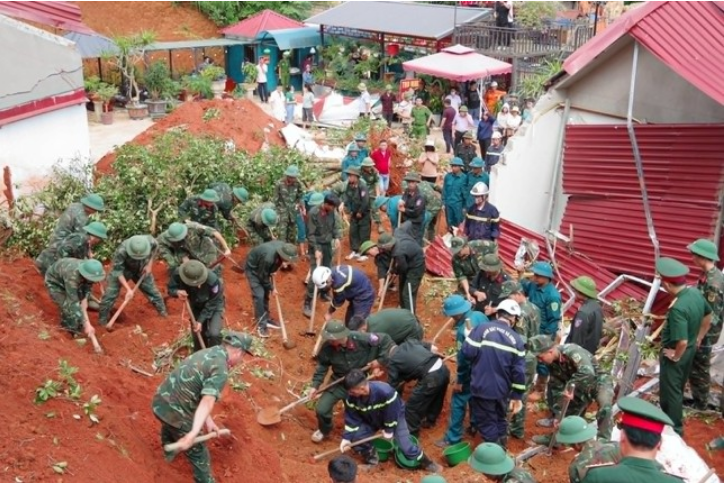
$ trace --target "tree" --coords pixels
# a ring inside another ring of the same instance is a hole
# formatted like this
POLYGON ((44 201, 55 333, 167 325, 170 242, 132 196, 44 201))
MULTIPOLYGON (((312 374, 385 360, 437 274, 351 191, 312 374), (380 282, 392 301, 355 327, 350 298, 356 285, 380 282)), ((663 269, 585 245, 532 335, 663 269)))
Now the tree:
POLYGON ((150 31, 145 31, 129 36, 119 36, 113 39, 117 49, 115 52, 103 52, 102 57, 121 71, 126 87, 126 96, 129 102, 133 105, 138 105, 139 95, 139 88, 136 78, 138 65, 144 61, 146 50, 156 39, 155 33, 150 31))
POLYGON ((198 10, 207 16, 219 26, 226 26, 251 16, 266 9, 272 10, 276 12, 296 20, 303 20, 307 18, 312 9, 312 2, 306 1, 197 1, 194 4, 198 10))
POLYGON ((523 27, 536 29, 542 27, 545 20, 551 20, 556 18, 557 13, 563 10, 563 6, 560 2, 554 1, 523 1, 514 3, 514 11, 515 21, 523 27))

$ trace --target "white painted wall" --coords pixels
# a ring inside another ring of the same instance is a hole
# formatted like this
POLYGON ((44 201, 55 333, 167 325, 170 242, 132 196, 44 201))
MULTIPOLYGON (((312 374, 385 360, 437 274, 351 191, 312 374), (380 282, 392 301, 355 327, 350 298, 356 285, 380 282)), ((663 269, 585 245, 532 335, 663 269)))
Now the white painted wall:
POLYGON ((88 161, 90 154, 90 146, 88 124, 85 105, 77 105, 39 115, 0 127, 0 168, 7 166, 11 168, 13 184, 17 186, 14 195, 27 194, 43 184, 43 179, 50 173, 50 168, 60 160, 67 162, 76 157, 88 161))

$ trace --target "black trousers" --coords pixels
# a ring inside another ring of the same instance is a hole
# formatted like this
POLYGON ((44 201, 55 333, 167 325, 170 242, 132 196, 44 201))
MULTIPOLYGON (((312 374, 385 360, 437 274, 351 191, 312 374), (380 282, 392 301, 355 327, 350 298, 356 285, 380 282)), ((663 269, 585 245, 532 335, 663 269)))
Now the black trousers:
POLYGON ((250 287, 253 302, 254 312, 254 316, 257 323, 261 328, 266 328, 267 322, 270 318, 269 305, 269 297, 272 287, 269 281, 262 281, 255 273, 250 270, 245 270, 245 274, 250 287))
POLYGON ((371 217, 369 213, 358 220, 354 215, 350 217, 350 230, 349 234, 350 240, 350 249, 354 252, 359 252, 360 245, 371 238, 371 217))
POLYGON ((399 274, 399 303, 400 307, 411 311, 415 314, 417 314, 416 304, 418 291, 425 271, 425 266, 410 270, 405 273, 399 274), (410 285, 410 291, 412 295, 412 301, 409 295, 408 285, 410 285))
POLYGON ((441 368, 431 373, 426 374, 424 378, 420 379, 413 390, 406 404, 405 413, 405 417, 410 431, 414 436, 419 433, 421 426, 424 421, 434 426, 443 408, 447 388, 450 378, 450 371, 444 363, 441 368))
MULTIPOLYGON (((321 244, 322 259, 321 262, 321 266, 332 268, 332 243, 321 244)), ((310 266, 312 271, 317 267, 315 259, 315 251, 313 246, 308 243, 308 254, 310 266)), ((307 287, 306 296, 311 299, 314 294, 314 284, 312 280, 312 276, 311 275, 307 287)))
MULTIPOLYGON (((489 138, 482 140, 478 140, 480 151, 480 157, 485 160, 486 154, 489 147, 491 143, 491 138, 489 138)), ((490 172, 490 167, 486 166, 487 170, 486 172, 490 172)))
POLYGON ((258 94, 260 98, 261 102, 267 103, 268 99, 267 84, 266 82, 263 83, 257 83, 257 86, 258 94))

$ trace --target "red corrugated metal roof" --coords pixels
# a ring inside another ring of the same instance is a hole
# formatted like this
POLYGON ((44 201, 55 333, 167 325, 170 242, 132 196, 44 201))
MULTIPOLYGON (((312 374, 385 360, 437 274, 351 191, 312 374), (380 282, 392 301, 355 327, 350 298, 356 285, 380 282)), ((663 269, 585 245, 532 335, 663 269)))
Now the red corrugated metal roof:
POLYGON ((80 7, 74 3, 63 1, 19 1, 15 2, 7 1, 0 1, 0 13, 13 17, 23 19, 66 30, 89 34, 94 34, 95 32, 84 24, 83 25, 80 7))
POLYGON ((721 104, 724 104, 723 75, 723 38, 724 34, 722 5, 718 2, 707 1, 703 2, 656 2, 652 1, 630 11, 620 17, 601 34, 596 36, 575 52, 564 63, 563 68, 569 75, 573 75, 588 65, 619 39, 628 33, 661 61, 704 93, 721 104))
POLYGON ((303 23, 292 19, 271 10, 267 9, 243 20, 231 26, 225 28, 220 31, 227 36, 233 36, 245 38, 255 38, 262 31, 286 29, 304 27, 303 23))
MULTIPOLYGON (((650 277, 654 270, 654 252, 647 228, 635 165, 627 130, 621 126, 602 125, 598 126, 568 126, 565 139, 563 181, 564 191, 569 197, 560 230, 566 234, 573 225, 575 249, 590 256, 593 261, 613 272, 650 277)), ((719 200, 723 185, 723 156, 722 141, 724 133, 722 125, 681 126, 677 125, 637 125, 635 131, 642 156, 644 175, 656 232, 663 256, 671 256, 686 262, 696 272, 685 247, 693 240, 701 237, 712 238, 720 211, 719 200)))

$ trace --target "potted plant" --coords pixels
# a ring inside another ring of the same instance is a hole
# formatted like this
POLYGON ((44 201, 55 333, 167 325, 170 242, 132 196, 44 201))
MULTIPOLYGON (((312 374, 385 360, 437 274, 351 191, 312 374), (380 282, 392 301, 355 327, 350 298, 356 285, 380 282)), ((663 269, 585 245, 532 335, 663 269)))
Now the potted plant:
POLYGON ((206 67, 201 71, 200 76, 210 81, 211 86, 211 90, 214 96, 214 99, 222 99, 226 84, 226 74, 224 68, 217 66, 211 65, 206 67))
POLYGON ((109 109, 110 102, 114 99, 118 91, 117 86, 101 82, 97 88, 96 93, 102 104, 103 111, 100 116, 102 124, 107 125, 111 125, 113 122, 113 113, 109 109))
POLYGON ((204 98, 211 96, 211 81, 202 75, 194 74, 183 76, 181 85, 186 93, 185 101, 189 101, 193 100, 197 96, 204 98))
POLYGON ((114 66, 118 68, 122 74, 123 84, 127 101, 126 107, 131 119, 144 119, 148 114, 148 108, 146 104, 142 104, 139 99, 140 90, 137 81, 137 68, 143 60, 147 49, 155 40, 155 35, 153 32, 145 31, 138 34, 127 36, 115 37, 114 42, 116 45, 116 51, 103 53, 102 57, 107 60, 114 66))
POLYGON ((242 85, 246 93, 246 97, 249 99, 253 99, 253 92, 256 87, 257 71, 256 65, 250 62, 245 62, 242 68, 242 72, 244 79, 242 85))
POLYGON ((89 100, 93 103, 93 108, 96 122, 101 122, 101 113, 103 109, 102 102, 97 92, 102 82, 99 76, 92 76, 84 80, 84 84, 85 90, 88 95, 89 100))
POLYGON ((150 95, 150 99, 146 101, 149 113, 152 119, 156 119, 165 116, 166 112, 166 107, 167 101, 161 97, 169 90, 169 84, 172 83, 169 70, 165 62, 161 61, 157 61, 150 65, 144 73, 144 84, 150 95))

